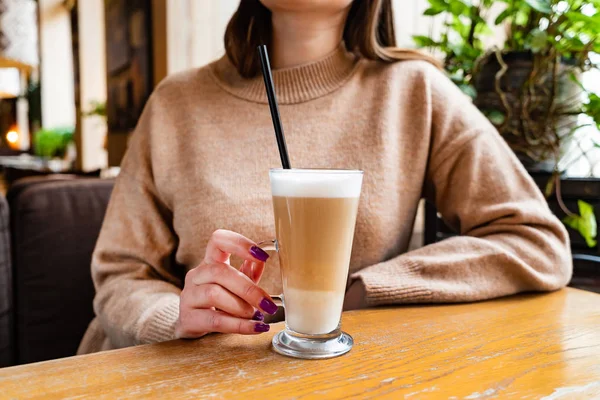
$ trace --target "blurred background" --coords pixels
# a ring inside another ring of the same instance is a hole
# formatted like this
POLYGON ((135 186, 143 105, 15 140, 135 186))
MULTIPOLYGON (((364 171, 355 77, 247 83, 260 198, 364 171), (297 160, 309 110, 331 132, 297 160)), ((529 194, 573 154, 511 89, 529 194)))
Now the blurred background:
MULTIPOLYGON (((0 0, 0 165, 10 168, 10 172, 40 169, 91 173, 118 165, 126 148, 128 134, 134 127, 147 98, 159 81, 169 74, 206 64, 223 54, 223 36, 227 22, 239 4, 238 0, 0 0), (13 157, 25 153, 32 157, 13 157)), ((426 0, 396 0, 398 41, 404 45, 414 47, 411 34, 428 34, 432 28, 423 11, 429 6, 426 0)))

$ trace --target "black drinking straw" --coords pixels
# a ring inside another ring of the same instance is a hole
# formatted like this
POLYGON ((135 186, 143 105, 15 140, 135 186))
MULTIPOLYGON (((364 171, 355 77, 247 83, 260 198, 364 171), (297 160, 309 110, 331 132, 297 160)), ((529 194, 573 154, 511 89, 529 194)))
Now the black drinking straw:
POLYGON ((267 95, 271 113, 274 128, 283 169, 291 169, 288 153, 279 112, 278 105, 275 93, 271 69, 266 45, 259 45, 258 49, 260 56, 262 71, 267 95))

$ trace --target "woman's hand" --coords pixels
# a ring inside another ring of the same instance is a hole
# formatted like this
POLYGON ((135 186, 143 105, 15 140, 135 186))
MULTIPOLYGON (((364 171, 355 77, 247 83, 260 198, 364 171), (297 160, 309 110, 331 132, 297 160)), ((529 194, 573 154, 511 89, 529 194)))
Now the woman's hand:
POLYGON ((260 310, 272 314, 277 313, 277 307, 266 292, 257 285, 264 269, 264 262, 270 257, 253 242, 240 234, 224 230, 218 230, 213 233, 207 247, 205 257, 201 264, 187 273, 184 286, 180 296, 180 310, 175 333, 177 338, 196 338, 212 332, 251 334, 257 334, 269 331, 269 325, 262 323, 264 316, 260 310), (229 259, 232 254, 245 260, 240 271, 229 265, 229 259))

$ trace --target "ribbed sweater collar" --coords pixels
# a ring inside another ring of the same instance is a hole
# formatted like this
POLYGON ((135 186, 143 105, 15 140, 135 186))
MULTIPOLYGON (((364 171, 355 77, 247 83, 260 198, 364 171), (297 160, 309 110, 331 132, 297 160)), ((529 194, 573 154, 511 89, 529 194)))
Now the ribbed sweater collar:
MULTIPOLYGON (((294 67, 273 70, 273 78, 277 97, 279 104, 292 104, 306 102, 331 93, 343 85, 353 73, 358 62, 358 57, 347 51, 342 43, 338 48, 321 60, 294 67)), ((228 58, 225 56, 211 65, 211 70, 218 84, 225 90, 235 96, 252 102, 267 103, 267 99, 262 75, 249 79, 242 78, 228 58)))

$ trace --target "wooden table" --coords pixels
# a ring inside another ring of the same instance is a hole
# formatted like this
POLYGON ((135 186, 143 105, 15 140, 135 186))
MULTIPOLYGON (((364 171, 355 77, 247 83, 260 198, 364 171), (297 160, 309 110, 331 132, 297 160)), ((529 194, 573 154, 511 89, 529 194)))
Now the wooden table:
POLYGON ((195 341, 176 341, 4 369, 0 369, 0 398, 128 398, 145 397, 187 399, 209 398, 276 399, 336 398, 347 399, 388 398, 426 399, 539 398, 553 399, 600 398, 600 295, 573 289, 568 289, 550 294, 526 295, 473 304, 399 307, 352 312, 344 314, 343 325, 355 338, 355 347, 347 356, 323 361, 296 360, 277 355, 269 348, 273 333, 283 328, 281 324, 274 325, 270 333, 259 336, 214 335, 195 341))

